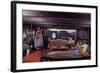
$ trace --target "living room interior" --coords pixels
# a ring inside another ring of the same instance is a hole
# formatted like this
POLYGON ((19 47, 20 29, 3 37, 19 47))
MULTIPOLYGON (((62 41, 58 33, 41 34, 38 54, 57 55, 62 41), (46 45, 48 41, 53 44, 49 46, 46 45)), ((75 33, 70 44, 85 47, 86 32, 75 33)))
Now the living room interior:
POLYGON ((23 63, 34 62, 44 62, 57 61, 78 60, 82 60, 91 59, 91 35, 91 14, 89 13, 85 13, 69 12, 45 11, 27 10, 23 10, 22 17, 23 21, 22 38, 22 51, 23 63))

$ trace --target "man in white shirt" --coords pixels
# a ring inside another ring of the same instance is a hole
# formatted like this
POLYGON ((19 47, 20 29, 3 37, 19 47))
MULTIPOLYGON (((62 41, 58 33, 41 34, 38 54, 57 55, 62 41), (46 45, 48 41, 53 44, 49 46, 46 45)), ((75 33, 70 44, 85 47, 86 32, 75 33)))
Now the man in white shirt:
POLYGON ((34 40, 34 44, 35 48, 40 49, 42 49, 43 45, 43 37, 42 32, 38 31, 37 30, 34 40))

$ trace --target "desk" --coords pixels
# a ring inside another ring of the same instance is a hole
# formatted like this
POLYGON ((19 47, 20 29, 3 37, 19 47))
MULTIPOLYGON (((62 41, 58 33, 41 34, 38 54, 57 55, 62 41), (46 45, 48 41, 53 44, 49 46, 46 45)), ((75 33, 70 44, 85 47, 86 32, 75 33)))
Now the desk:
POLYGON ((66 40, 58 39, 56 40, 49 40, 48 47, 48 48, 52 50, 55 49, 66 49, 67 51, 68 47, 66 46, 68 41, 66 40))

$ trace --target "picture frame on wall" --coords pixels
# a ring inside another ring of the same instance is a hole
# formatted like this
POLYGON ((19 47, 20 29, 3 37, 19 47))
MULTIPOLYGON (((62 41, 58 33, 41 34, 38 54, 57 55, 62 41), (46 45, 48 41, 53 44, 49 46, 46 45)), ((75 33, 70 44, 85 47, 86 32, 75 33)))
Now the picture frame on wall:
POLYGON ((11 72, 34 71, 46 70, 63 69, 80 68, 89 67, 97 67, 97 19, 97 6, 82 5, 66 4, 49 3, 37 2, 14 1, 11 2, 11 72))

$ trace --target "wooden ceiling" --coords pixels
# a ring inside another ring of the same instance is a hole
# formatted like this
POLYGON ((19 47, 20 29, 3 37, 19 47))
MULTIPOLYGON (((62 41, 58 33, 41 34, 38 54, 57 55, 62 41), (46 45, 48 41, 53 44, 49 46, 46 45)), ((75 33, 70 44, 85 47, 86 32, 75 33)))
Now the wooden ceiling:
POLYGON ((91 14, 89 13, 82 13, 68 12, 57 12, 43 11, 39 11, 27 10, 23 10, 23 23, 26 24, 33 24, 33 26, 38 24, 39 25, 43 26, 44 27, 50 27, 57 26, 72 27, 90 27, 91 19, 91 14))

